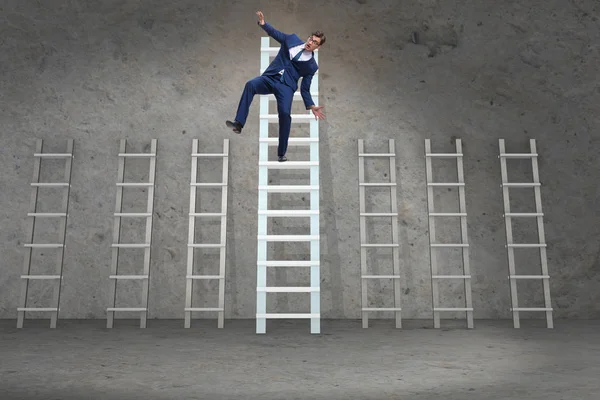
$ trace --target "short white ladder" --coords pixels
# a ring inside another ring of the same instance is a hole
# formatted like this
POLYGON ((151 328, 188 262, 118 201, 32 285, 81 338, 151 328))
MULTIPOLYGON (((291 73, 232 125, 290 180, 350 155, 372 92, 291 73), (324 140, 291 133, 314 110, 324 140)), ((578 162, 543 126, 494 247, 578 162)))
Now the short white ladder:
POLYGON ((111 292, 110 297, 111 306, 107 308, 107 328, 113 328, 114 312, 140 312, 140 328, 146 328, 148 308, 148 302, 150 271, 151 246, 155 177, 156 171, 157 139, 152 139, 150 153, 126 153, 127 140, 123 138, 120 142, 120 149, 118 155, 118 170, 116 200, 113 227, 112 261, 109 279, 111 280, 110 288, 111 292), (118 280, 142 280, 142 305, 138 307, 116 307, 116 296, 117 284, 118 280), (143 274, 127 275, 118 275, 118 266, 119 252, 120 248, 139 249, 144 249, 143 274), (121 218, 146 218, 144 243, 120 243, 121 218), (145 212, 122 212, 123 187, 142 188, 147 188, 147 206, 145 212), (124 182, 125 168, 125 158, 139 158, 149 158, 149 167, 148 182, 124 182))
MULTIPOLYGON (((271 95, 262 95, 260 101, 259 177, 258 200, 257 295, 256 318, 256 334, 266 334, 266 319, 310 319, 311 334, 320 334, 320 270, 319 185, 319 122, 310 114, 292 114, 292 123, 310 123, 310 137, 289 138, 289 146, 309 146, 310 154, 310 161, 290 161, 286 162, 268 161, 269 146, 277 146, 279 138, 269 138, 269 123, 277 123, 277 114, 269 115, 269 101, 275 98, 271 95), (310 295, 310 313, 281 313, 267 312, 266 293, 306 293, 310 295), (277 268, 280 267, 291 267, 310 268, 310 286, 302 287, 272 287, 267 284, 267 268, 277 268), (310 242, 310 261, 268 260, 268 242, 310 242), (268 219, 275 217, 305 217, 310 219, 310 235, 272 235, 267 232, 268 219), (268 208, 268 193, 310 193, 310 210, 274 210, 268 208), (269 185, 269 171, 274 169, 309 170, 310 180, 309 185, 269 185)), ((261 73, 268 67, 271 56, 275 55, 280 48, 270 46, 269 37, 261 37, 261 73)), ((312 79, 311 93, 315 96, 318 92, 318 73, 312 79)), ((295 100, 302 100, 296 92, 295 100)), ((314 55, 318 62, 318 50, 314 55)))
POLYGON ((430 255, 430 266, 431 270, 434 328, 440 328, 440 312, 466 312, 467 328, 474 328, 473 315, 469 250, 467 226, 467 216, 465 194, 465 186, 463 166, 463 156, 461 139, 455 139, 456 153, 432 153, 431 140, 425 138, 425 150, 428 208, 430 255), (465 307, 441 307, 439 296, 439 282, 443 279, 463 280, 464 286, 465 307), (436 248, 462 248, 462 275, 439 275, 438 270, 436 248), (461 242, 456 244, 448 243, 438 243, 436 238, 435 219, 440 217, 452 217, 460 219, 461 233, 461 242), (433 187, 458 187, 459 212, 436 212, 433 187), (434 182, 432 160, 434 158, 455 158, 457 165, 457 182, 434 182))
POLYGON ((185 318, 184 327, 190 329, 192 312, 218 312, 218 328, 223 328, 224 320, 226 257, 227 217, 229 150, 229 139, 223 139, 223 153, 198 153, 198 139, 193 139, 192 147, 191 162, 190 202, 189 211, 188 251, 186 281, 185 318), (192 303, 193 285, 194 280, 218 280, 219 284, 218 291, 218 307, 193 307, 192 303), (218 275, 199 275, 194 273, 194 253, 196 248, 218 248, 220 257, 218 275), (195 227, 197 218, 205 219, 220 218, 220 237, 218 243, 195 243, 195 227), (198 166, 198 158, 222 158, 222 178, 220 182, 197 182, 198 166), (197 212, 196 205, 197 188, 206 189, 221 189, 221 207, 219 212, 197 212))
POLYGON ((20 306, 18 308, 17 328, 23 327, 26 312, 52 312, 50 325, 51 329, 56 328, 59 310, 61 288, 62 284, 65 242, 71 183, 71 177, 74 139, 67 139, 66 153, 43 153, 43 140, 39 139, 36 143, 36 149, 34 153, 34 161, 33 176, 28 217, 28 243, 24 244, 26 252, 21 278, 20 306), (54 282, 52 307, 27 307, 29 284, 30 280, 48 280, 54 282), (34 248, 39 249, 56 249, 57 259, 54 275, 31 275, 31 266, 32 252, 34 248), (38 218, 61 218, 58 234, 58 243, 34 243, 35 223, 38 218), (37 212, 39 188, 63 188, 62 209, 57 212, 37 212), (40 175, 42 158, 61 158, 65 160, 64 180, 60 182, 40 182, 40 175))
POLYGON ((501 165, 501 170, 504 211, 508 259, 509 275, 513 321, 514 328, 520 328, 520 322, 519 311, 546 312, 547 328, 553 328, 553 320, 549 280, 550 278, 548 268, 545 237, 541 196, 541 184, 539 178, 539 172, 537 160, 536 139, 530 139, 530 153, 507 153, 504 139, 499 139, 499 157, 501 165), (545 307, 519 307, 517 288, 517 280, 533 279, 542 281, 545 307), (539 248, 541 268, 541 275, 520 275, 516 274, 514 248, 539 248), (512 218, 535 218, 537 222, 538 237, 539 243, 513 243, 512 218), (535 213, 515 213, 511 212, 509 188, 533 188, 535 199, 535 213), (518 183, 514 182, 508 182, 507 163, 507 158, 516 159, 531 159, 533 176, 533 182, 518 183))
POLYGON ((401 290, 399 258, 398 222, 397 199, 396 170, 395 160, 395 139, 388 139, 388 145, 389 149, 387 153, 365 153, 363 139, 358 139, 359 177, 359 205, 361 268, 361 304, 362 324, 363 328, 368 328, 369 318, 369 312, 394 311, 396 328, 402 328, 401 315, 401 290), (394 306, 386 308, 369 307, 368 294, 368 281, 375 279, 392 279, 394 290, 394 306), (367 263, 367 249, 372 248, 391 248, 392 252, 393 275, 369 274, 369 269, 367 263), (391 243, 367 243, 366 219, 376 217, 391 218, 391 243), (365 187, 390 187, 390 212, 366 212, 365 187), (375 182, 369 183, 365 182, 365 161, 367 157, 389 158, 389 182, 375 182))

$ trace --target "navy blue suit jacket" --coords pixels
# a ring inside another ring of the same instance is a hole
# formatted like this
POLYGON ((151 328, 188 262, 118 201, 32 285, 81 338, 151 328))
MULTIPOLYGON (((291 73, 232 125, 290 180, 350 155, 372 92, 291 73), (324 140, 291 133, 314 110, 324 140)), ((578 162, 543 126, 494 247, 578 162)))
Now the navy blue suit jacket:
POLYGON ((308 110, 314 103, 310 92, 310 88, 313 76, 318 69, 314 56, 309 60, 305 61, 294 61, 290 59, 289 49, 304 43, 296 34, 286 34, 277 30, 266 21, 261 27, 267 34, 281 44, 280 49, 277 55, 262 75, 269 76, 279 75, 280 70, 285 70, 283 75, 285 84, 291 87, 295 92, 298 88, 298 80, 302 76, 301 95, 305 105, 308 110))

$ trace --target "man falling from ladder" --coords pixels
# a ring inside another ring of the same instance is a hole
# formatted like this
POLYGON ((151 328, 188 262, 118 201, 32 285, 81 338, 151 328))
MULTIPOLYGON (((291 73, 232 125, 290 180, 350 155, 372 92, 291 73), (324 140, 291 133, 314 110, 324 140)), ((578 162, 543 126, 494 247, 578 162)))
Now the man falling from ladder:
POLYGON ((291 108, 294 94, 298 87, 298 80, 302 76, 301 95, 306 109, 311 110, 316 119, 324 119, 325 116, 321 110, 325 107, 315 105, 310 92, 311 81, 318 68, 314 55, 314 51, 320 48, 325 42, 325 35, 320 31, 313 32, 304 43, 296 34, 286 34, 279 31, 265 21, 263 12, 257 11, 258 23, 267 34, 281 44, 280 50, 272 62, 262 75, 247 82, 242 94, 234 121, 226 121, 226 125, 239 135, 245 124, 254 95, 274 94, 277 101, 277 109, 279 121, 279 143, 277 152, 279 162, 287 161, 286 154, 291 126, 291 108))

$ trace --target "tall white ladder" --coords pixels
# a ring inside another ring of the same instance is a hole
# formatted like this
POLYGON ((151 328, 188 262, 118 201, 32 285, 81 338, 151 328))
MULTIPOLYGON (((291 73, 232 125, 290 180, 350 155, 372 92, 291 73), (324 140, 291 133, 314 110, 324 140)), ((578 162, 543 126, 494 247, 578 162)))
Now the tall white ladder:
POLYGON ((185 324, 185 328, 191 328, 191 312, 218 312, 218 328, 223 328, 224 322, 224 305, 226 254, 227 220, 228 171, 229 163, 229 139, 223 139, 223 153, 198 153, 198 139, 193 139, 191 159, 191 177, 189 219, 188 248, 186 283, 185 324), (193 307, 192 302, 193 284, 194 280, 218 280, 218 307, 193 307), (198 275, 194 273, 194 253, 196 248, 218 248, 220 256, 219 275, 198 275), (195 243, 195 234, 196 218, 220 218, 220 239, 218 243, 195 243), (222 177, 221 182, 197 183, 198 163, 198 158, 222 158, 222 177), (219 212, 197 212, 196 207, 197 187, 208 188, 221 188, 221 208, 219 212))
POLYGON ((52 312, 50 325, 52 329, 56 328, 59 310, 61 286, 62 287, 64 255, 67 221, 71 182, 71 177, 73 154, 73 139, 67 139, 66 153, 43 153, 43 140, 39 139, 36 144, 36 149, 34 153, 34 160, 33 177, 28 218, 29 243, 24 244, 26 252, 21 278, 21 286, 20 305, 18 309, 17 328, 23 327, 26 312, 52 312), (53 290, 53 307, 27 307, 27 303, 29 284, 30 280, 51 280, 55 282, 53 290), (56 273, 52 275, 30 275, 32 254, 33 248, 40 249, 57 249, 56 273), (37 218, 61 218, 60 227, 58 233, 58 243, 34 243, 35 223, 37 218), (57 187, 63 188, 62 209, 58 212, 37 212, 38 188, 55 188, 57 187), (65 158, 64 182, 40 182, 41 162, 43 158, 65 158))
POLYGON ((504 139, 499 139, 499 156, 501 167, 502 186, 507 246, 511 300, 514 328, 520 328, 519 311, 546 312, 547 328, 553 328, 553 320, 549 281, 550 277, 548 269, 545 238, 541 197, 541 184, 539 178, 539 172, 537 160, 536 139, 530 139, 530 153, 507 153, 504 139), (517 288, 517 280, 525 279, 542 280, 544 296, 545 307, 519 307, 517 288), (541 268, 541 275, 520 275, 516 273, 514 248, 539 248, 541 268), (536 218, 539 243, 513 243, 512 218, 536 218), (509 188, 534 188, 536 210, 532 213, 517 213, 511 212, 509 188), (531 159, 533 178, 533 182, 527 182, 521 183, 508 181, 507 158, 516 159, 531 159))
POLYGON ((456 153, 432 153, 431 139, 425 139, 425 150, 428 208, 430 255, 430 261, 432 285, 432 292, 434 323, 434 328, 440 328, 440 312, 466 312, 467 328, 473 328, 473 314, 468 236, 467 227, 467 216, 465 194, 465 183, 464 179, 462 146, 461 139, 455 139, 456 153), (464 281, 464 289, 465 307, 440 307, 439 281, 443 279, 458 279, 464 281), (462 248, 462 261, 463 275, 438 275, 437 255, 435 249, 439 248, 462 248), (461 243, 438 243, 436 238, 435 221, 437 217, 456 217, 460 218, 461 234, 461 243), (458 187, 458 194, 459 212, 436 212, 433 187, 458 187), (434 182, 432 162, 432 158, 455 158, 457 165, 457 182, 434 182))
POLYGON ((401 328, 401 291, 399 257, 398 222, 397 199, 395 139, 388 139, 389 153, 365 153, 363 139, 358 139, 359 175, 359 203, 361 262, 361 274, 362 324, 363 328, 368 328, 369 312, 393 311, 395 315, 396 328, 401 328), (368 281, 375 279, 392 279, 394 288, 394 307, 382 308, 369 307, 368 294, 368 281), (367 252, 368 248, 392 248, 392 259, 393 275, 369 274, 367 263, 367 252), (367 243, 366 217, 387 217, 391 219, 391 243, 367 243), (390 187, 390 212, 366 212, 366 204, 365 187, 390 187), (365 161, 366 157, 389 158, 389 182, 377 182, 369 183, 365 182, 365 161))
MULTIPOLYGON (((292 114, 292 123, 310 123, 310 137, 295 138, 290 136, 289 146, 309 145, 310 161, 289 161, 285 162, 269 161, 268 154, 268 146, 278 146, 278 137, 268 138, 269 123, 277 123, 278 114, 269 114, 269 101, 275 98, 271 95, 261 95, 260 100, 259 176, 258 200, 257 295, 256 318, 256 334, 266 333, 266 319, 311 319, 311 334, 320 334, 320 260, 319 219, 319 128, 318 121, 310 114, 292 114), (279 313, 267 312, 266 293, 310 293, 310 313, 279 313), (279 267, 291 267, 310 268, 310 287, 272 287, 267 284, 267 268, 276 268, 279 267), (310 261, 294 261, 268 260, 268 245, 272 242, 310 242, 310 261), (310 235, 268 235, 268 221, 269 217, 310 217, 310 235), (268 208, 268 193, 310 193, 310 210, 274 210, 268 208), (309 185, 269 185, 269 169, 307 169, 311 172, 309 185)), ((261 73, 267 68, 271 57, 277 54, 279 47, 270 47, 269 37, 261 37, 261 73)), ((318 88, 318 72, 312 79, 311 92, 317 104, 318 88)), ((294 99, 301 100, 300 93, 296 91, 294 99)), ((318 50, 314 55, 318 63, 318 50)))
POLYGON ((151 250, 151 245, 153 214, 154 192, 156 169, 157 139, 151 139, 151 148, 149 153, 126 153, 127 139, 121 139, 118 157, 118 171, 116 201, 113 228, 112 260, 110 273, 111 285, 111 306, 107 308, 107 328, 113 328, 114 312, 140 312, 140 328, 145 328, 147 320, 151 250), (142 307, 116 307, 117 280, 142 280, 142 307), (144 249, 143 273, 134 275, 118 275, 119 248, 139 249, 144 249), (146 218, 144 243, 120 243, 121 225, 121 218, 130 218, 146 218), (147 206, 145 212, 123 212, 123 187, 147 188, 147 206), (149 165, 148 182, 124 182, 125 168, 125 158, 149 158, 149 165))

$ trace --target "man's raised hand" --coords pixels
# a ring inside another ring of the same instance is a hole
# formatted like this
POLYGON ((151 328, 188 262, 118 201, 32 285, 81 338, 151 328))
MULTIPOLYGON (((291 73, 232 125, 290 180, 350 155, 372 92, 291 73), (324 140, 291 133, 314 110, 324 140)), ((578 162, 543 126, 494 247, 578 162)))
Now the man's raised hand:
POLYGON ((258 16, 259 20, 258 22, 260 26, 264 25, 265 22, 263 13, 261 11, 257 11, 256 14, 258 16))

